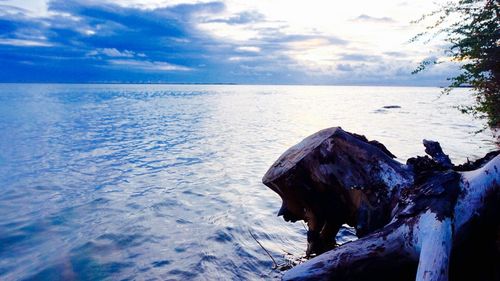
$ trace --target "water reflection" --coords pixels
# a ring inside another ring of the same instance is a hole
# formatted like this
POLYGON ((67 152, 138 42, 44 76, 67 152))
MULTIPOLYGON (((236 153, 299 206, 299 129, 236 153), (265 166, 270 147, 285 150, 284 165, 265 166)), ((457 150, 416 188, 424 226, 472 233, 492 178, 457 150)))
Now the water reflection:
MULTIPOLYGON (((460 114, 450 106, 470 99, 465 91, 438 99, 439 88, 344 87, 266 86, 112 85, 0 85, 0 91, 0 246, 0 279, 54 280, 139 279, 157 280, 172 279, 247 279, 278 278, 280 273, 271 270, 272 262, 250 236, 248 229, 281 262, 287 252, 300 257, 305 249, 305 231, 300 223, 289 224, 274 216, 280 204, 278 196, 261 184, 260 179, 272 162, 287 148, 319 129, 337 125, 380 141, 401 159, 423 153, 422 138, 437 139, 457 163, 481 155, 494 147, 487 133, 470 135, 483 124, 460 114), (387 104, 401 107, 380 111, 387 104)), ((343 230, 341 239, 349 239, 351 235, 348 230, 343 230)))

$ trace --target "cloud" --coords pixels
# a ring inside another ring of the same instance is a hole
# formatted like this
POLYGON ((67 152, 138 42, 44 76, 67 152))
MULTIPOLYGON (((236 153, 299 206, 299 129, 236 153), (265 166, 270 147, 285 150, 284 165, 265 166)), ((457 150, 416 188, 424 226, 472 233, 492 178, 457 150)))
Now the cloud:
POLYGON ((100 49, 94 50, 88 53, 89 56, 95 56, 102 55, 110 57, 121 57, 132 58, 136 56, 141 57, 145 57, 146 55, 142 53, 136 53, 132 51, 126 50, 120 51, 115 48, 102 48, 104 49, 100 49))
POLYGON ((375 17, 364 14, 362 14, 360 15, 354 19, 353 20, 353 21, 362 22, 383 23, 391 23, 395 22, 394 19, 393 19, 389 17, 375 17))
POLYGON ((245 11, 232 16, 231 16, 225 19, 215 19, 209 20, 206 22, 217 23, 225 23, 231 25, 240 25, 259 22, 263 22, 265 20, 265 16, 262 14, 258 12, 254 11, 245 11))
MULTIPOLYGON (((18 69, 20 74, 32 70, 25 65, 41 67, 51 67, 73 79, 77 75, 72 75, 80 71, 97 73, 103 76, 96 79, 106 81, 113 71, 122 73, 127 71, 148 73, 153 72, 185 72, 193 70, 195 66, 206 62, 208 56, 204 46, 216 43, 196 31, 194 18, 200 14, 218 12, 225 6, 220 2, 186 5, 186 4, 163 8, 148 10, 119 6, 108 2, 83 1, 69 0, 65 1, 57 0, 49 2, 48 7, 51 15, 47 17, 32 17, 21 9, 0 19, 0 61, 18 69), (112 72, 106 73, 95 69, 110 67, 112 72), (76 70, 75 65, 86 70, 76 70), (16 50, 23 46, 23 51, 16 50), (124 69, 118 70, 121 65, 124 69)), ((6 68, 1 68, 0 73, 6 72, 6 68)), ((85 76, 79 76, 84 82, 85 76)))
MULTIPOLYGON (((253 11, 243 12, 228 16, 221 15, 225 10, 225 4, 221 2, 213 2, 193 4, 185 4, 149 9, 118 5, 108 2, 65 0, 55 0, 48 3, 50 17, 35 18, 21 13, 7 19, 0 36, 5 43, 10 43, 9 49, 0 47, 0 61, 20 70, 17 73, 31 72, 41 68, 51 67, 52 71, 46 71, 39 77, 46 80, 49 72, 58 73, 58 79, 77 79, 97 81, 107 81, 119 75, 127 77, 131 75, 137 79, 142 79, 148 75, 169 81, 176 78, 183 82, 208 82, 223 82, 260 81, 264 84, 271 71, 275 77, 287 77, 298 68, 296 60, 285 53, 291 48, 290 44, 306 44, 318 39, 324 44, 345 44, 338 38, 315 34, 285 33, 278 27, 265 27, 256 29, 260 39, 250 44, 221 40, 199 28, 201 24, 223 18, 217 24, 240 26, 265 21, 263 16, 253 11), (16 52, 15 48, 22 44, 37 48, 29 52, 16 52), (35 34, 44 41, 27 37, 35 34), (168 76, 158 77, 162 73, 168 73, 168 76), (44 45, 52 48, 40 49, 44 45), (281 74, 285 68, 289 72, 281 74), (180 76, 172 75, 178 72, 180 76)), ((48 79, 55 79, 55 74, 48 79)))
POLYGON ((261 51, 261 49, 260 47, 252 46, 240 46, 235 49, 235 50, 239 52, 244 52, 257 53, 261 51))
MULTIPOLYGON (((189 0, 189 4, 182 0, 157 2, 146 0, 109 1, 85 0, 53 0, 43 4, 46 12, 37 14, 29 7, 18 8, 0 0, 0 81, 59 82, 153 81, 158 82, 198 82, 271 83, 364 83, 368 81, 409 81, 410 66, 419 64, 402 50, 389 48, 374 51, 373 46, 358 38, 352 38, 350 26, 360 27, 364 37, 366 27, 385 29, 394 21, 391 17, 375 17, 364 14, 356 17, 360 10, 345 16, 348 26, 331 24, 329 15, 326 27, 311 28, 302 16, 295 22, 283 20, 280 13, 258 9, 258 4, 225 0, 208 2, 189 0), (408 68, 408 74, 403 75, 408 68)), ((378 41, 384 36, 375 32, 378 41)), ((299 14, 285 12, 289 17, 299 14)), ((275 4, 270 4, 275 12, 275 4)), ((386 43, 385 39, 376 43, 386 43)))
POLYGON ((0 15, 17 14, 27 14, 28 12, 28 10, 10 5, 0 4, 0 15))
POLYGON ((236 56, 232 56, 227 59, 232 62, 236 62, 251 61, 256 59, 253 57, 236 56))
POLYGON ((344 64, 340 63, 342 64, 338 64, 336 68, 341 71, 349 72, 354 70, 354 67, 352 65, 348 64, 344 64))
POLYGON ((374 61, 378 62, 382 61, 382 58, 380 56, 376 55, 372 55, 356 53, 350 53, 346 54, 342 54, 339 58, 340 61, 358 61, 365 62, 374 61))
POLYGON ((30 40, 18 39, 4 39, 0 38, 0 45, 6 45, 22 47, 48 47, 52 46, 51 44, 47 42, 30 40))
POLYGON ((403 57, 407 56, 407 54, 403 52, 393 51, 389 51, 391 52, 385 52, 382 54, 392 57, 403 57))
POLYGON ((315 32, 301 33, 286 33, 282 30, 286 27, 280 26, 281 27, 269 28, 265 28, 258 30, 261 36, 261 40, 266 42, 273 43, 290 43, 294 42, 317 41, 321 41, 326 44, 335 45, 347 45, 349 42, 337 36, 327 35, 315 32))
POLYGON ((194 70, 188 67, 172 64, 166 62, 150 61, 128 60, 113 59, 108 62, 113 65, 131 67, 137 69, 149 70, 154 71, 189 71, 194 70))

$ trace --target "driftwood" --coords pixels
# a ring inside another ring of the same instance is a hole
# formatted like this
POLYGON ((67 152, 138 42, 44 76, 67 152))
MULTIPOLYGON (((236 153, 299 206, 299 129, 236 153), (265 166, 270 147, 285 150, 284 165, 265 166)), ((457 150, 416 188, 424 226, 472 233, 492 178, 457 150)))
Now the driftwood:
POLYGON ((283 216, 286 221, 305 220, 309 226, 307 254, 320 253, 333 247, 335 235, 342 224, 346 223, 355 227, 358 236, 362 237, 373 230, 381 227, 389 221, 391 209, 397 202, 393 199, 399 197, 399 191, 405 186, 410 186, 413 182, 413 173, 408 167, 394 160, 394 156, 382 145, 377 142, 368 142, 364 137, 346 132, 338 128, 330 128, 319 132, 309 137, 286 151, 272 166, 263 178, 263 183, 279 194, 284 201, 278 214, 283 216))
MULTIPOLYGON (((368 140, 364 137, 346 132, 339 128, 329 128, 312 135, 288 150, 276 161, 263 178, 263 182, 281 196, 283 203, 279 213, 288 221, 305 220, 309 226, 307 255, 315 253, 320 255, 285 272, 283 280, 389 280, 389 274, 397 280, 448 280, 450 275, 455 276, 454 280, 462 280, 468 273, 463 264, 468 262, 467 253, 474 253, 475 247, 470 246, 472 240, 482 236, 481 242, 494 241, 499 214, 497 206, 500 202, 500 157, 496 151, 473 163, 454 166, 437 142, 424 140, 425 152, 431 156, 411 158, 404 164, 394 160, 394 156, 380 143, 368 140), (343 223, 353 226, 359 239, 334 248, 334 237, 343 223), (375 274, 384 274, 377 278, 375 274)), ((497 254, 493 251, 479 249, 479 253, 487 260, 488 269, 469 277, 494 280, 500 277, 496 269, 500 267, 497 254)), ((486 243, 484 249, 496 248, 486 243)))

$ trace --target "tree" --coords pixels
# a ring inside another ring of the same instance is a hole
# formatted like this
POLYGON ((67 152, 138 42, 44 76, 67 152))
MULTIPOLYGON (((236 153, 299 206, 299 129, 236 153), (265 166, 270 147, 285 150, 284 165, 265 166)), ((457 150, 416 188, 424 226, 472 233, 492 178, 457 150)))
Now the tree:
MULTIPOLYGON (((456 76, 449 78, 450 82, 449 86, 443 91, 448 94, 454 87, 471 86, 476 99, 475 105, 459 107, 462 112, 472 114, 476 117, 487 118, 489 126, 499 128, 500 124, 500 0, 458 0, 445 3, 437 10, 424 16, 415 22, 422 22, 426 20, 431 20, 432 24, 426 27, 426 31, 415 36, 411 41, 415 41, 426 37, 430 41, 442 35, 449 44, 449 48, 444 53, 447 59, 461 63, 461 72, 456 76)), ((437 61, 424 60, 413 73, 418 73, 432 64, 441 63, 437 61)))

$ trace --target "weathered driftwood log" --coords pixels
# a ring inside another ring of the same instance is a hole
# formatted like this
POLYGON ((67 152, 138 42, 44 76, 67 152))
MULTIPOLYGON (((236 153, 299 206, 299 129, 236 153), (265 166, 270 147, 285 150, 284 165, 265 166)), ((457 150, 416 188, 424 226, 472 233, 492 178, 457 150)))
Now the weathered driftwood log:
MULTIPOLYGON (((284 153, 265 175, 263 181, 282 197, 284 203, 280 212, 288 220, 306 219, 310 230, 308 237, 308 252, 325 250, 328 242, 337 232, 339 223, 347 223, 354 226, 360 239, 340 246, 286 272, 283 278, 287 280, 380 280, 371 274, 389 268, 396 274, 395 280, 412 279, 423 280, 448 280, 450 259, 459 260, 456 272, 461 272, 460 255, 466 252, 464 245, 479 231, 483 238, 492 237, 498 223, 500 196, 500 157, 497 152, 488 154, 483 160, 455 167, 436 142, 424 141, 425 150, 433 158, 421 157, 409 159, 406 166, 393 160, 390 153, 378 143, 369 142, 363 137, 348 133, 338 128, 331 128, 316 133, 284 153), (494 227, 481 228, 481 224, 494 227)), ((494 270, 500 266, 497 255, 491 266, 494 270)), ((499 275, 487 277, 491 280, 499 279, 499 275)), ((454 280, 468 280, 461 277, 454 280)), ((486 276, 478 274, 470 277, 486 276)))
POLYGON ((286 151, 272 166, 263 178, 263 183, 271 188, 281 196, 283 203, 278 215, 282 215, 286 221, 305 220, 309 226, 307 254, 320 253, 333 247, 334 243, 334 238, 342 224, 347 223, 355 227, 358 236, 362 237, 368 233, 383 226, 389 221, 391 209, 395 206, 401 188, 413 185, 413 172, 406 166, 394 160, 392 154, 381 144, 375 141, 370 142, 364 137, 346 132, 339 128, 329 128, 312 135, 286 151))
MULTIPOLYGON (((365 237, 332 250, 292 269, 285 273, 283 280, 350 280, 363 279, 377 266, 418 263, 416 280, 448 280, 448 272, 452 248, 461 246, 474 232, 481 230, 474 228, 483 220, 491 220, 496 223, 495 218, 487 217, 487 213, 498 215, 500 172, 500 155, 496 157, 483 167, 474 171, 458 173, 454 172, 437 173, 431 176, 425 183, 409 190, 407 194, 403 194, 400 206, 391 222, 386 226, 365 237)), ((469 257, 473 259, 481 257, 469 257)))

